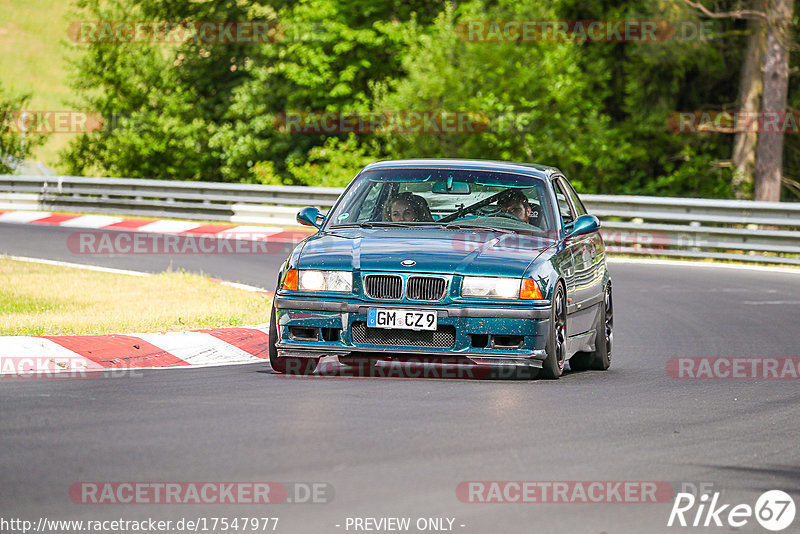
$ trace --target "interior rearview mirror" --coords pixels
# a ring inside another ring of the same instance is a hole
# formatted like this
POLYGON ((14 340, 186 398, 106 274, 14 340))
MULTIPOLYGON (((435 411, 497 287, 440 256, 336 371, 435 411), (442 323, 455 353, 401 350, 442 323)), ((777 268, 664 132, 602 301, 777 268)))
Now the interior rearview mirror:
POLYGON ((447 182, 437 182, 432 185, 431 192, 435 194, 444 194, 465 195, 470 194, 470 184, 466 182, 449 181, 447 182))

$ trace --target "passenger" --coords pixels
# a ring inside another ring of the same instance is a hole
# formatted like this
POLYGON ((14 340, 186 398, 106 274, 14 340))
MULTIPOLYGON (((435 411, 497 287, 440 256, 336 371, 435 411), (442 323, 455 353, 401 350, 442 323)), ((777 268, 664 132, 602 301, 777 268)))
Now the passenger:
POLYGON ((534 224, 536 223, 530 221, 531 215, 533 210, 525 194, 516 189, 509 189, 502 194, 498 199, 498 205, 503 212, 513 215, 524 222, 534 224))
POLYGON ((405 192, 391 196, 384 205, 383 216, 383 221, 400 222, 434 222, 426 200, 420 196, 409 192, 405 192))

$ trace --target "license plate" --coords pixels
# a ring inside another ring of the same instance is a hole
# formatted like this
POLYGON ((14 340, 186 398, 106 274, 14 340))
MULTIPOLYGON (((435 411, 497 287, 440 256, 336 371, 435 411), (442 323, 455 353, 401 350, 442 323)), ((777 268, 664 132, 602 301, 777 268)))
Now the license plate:
POLYGON ((392 309, 370 308, 367 315, 367 327, 419 330, 437 330, 437 312, 433 311, 426 311, 399 309, 392 309))

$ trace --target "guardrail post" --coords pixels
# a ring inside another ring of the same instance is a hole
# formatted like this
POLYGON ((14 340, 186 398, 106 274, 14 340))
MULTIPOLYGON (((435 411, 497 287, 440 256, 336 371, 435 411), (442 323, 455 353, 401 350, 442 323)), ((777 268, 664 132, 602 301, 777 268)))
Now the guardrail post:
MULTIPOLYGON (((695 246, 691 247, 690 251, 698 252, 700 251, 699 242, 698 244, 699 239, 697 235, 698 234, 694 234, 694 238, 693 241, 695 242, 695 246)), ((701 223, 697 221, 693 221, 689 223, 690 228, 691 227, 700 227, 701 223)))

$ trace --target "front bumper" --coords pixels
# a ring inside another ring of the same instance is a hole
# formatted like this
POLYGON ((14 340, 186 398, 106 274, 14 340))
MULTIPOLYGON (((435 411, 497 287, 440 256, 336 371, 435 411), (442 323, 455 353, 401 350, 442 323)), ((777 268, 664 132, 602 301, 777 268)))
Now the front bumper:
POLYGON ((462 358, 479 365, 540 367, 546 357, 545 346, 549 329, 549 303, 545 302, 535 307, 453 305, 441 306, 413 304, 414 308, 437 311, 439 329, 448 332, 443 341, 427 343, 411 331, 377 332, 381 342, 365 337, 367 314, 369 308, 409 309, 410 305, 373 303, 354 300, 321 300, 309 298, 277 295, 275 299, 276 317, 279 335, 277 349, 280 356, 297 358, 344 357, 368 357, 376 359, 419 358, 434 362, 438 360, 448 361, 452 358, 462 358), (300 339, 295 334, 299 328, 308 335, 300 339), (315 331, 318 339, 307 339, 315 331), (391 332, 398 332, 396 339, 391 332))

